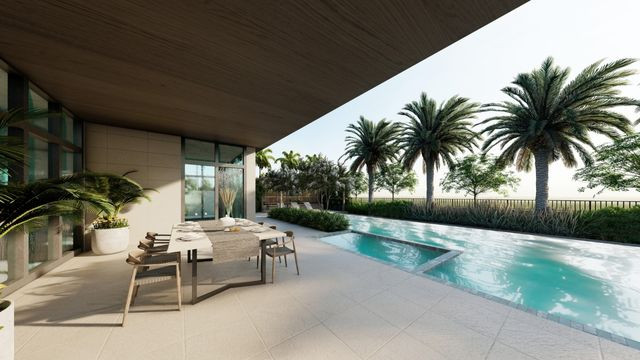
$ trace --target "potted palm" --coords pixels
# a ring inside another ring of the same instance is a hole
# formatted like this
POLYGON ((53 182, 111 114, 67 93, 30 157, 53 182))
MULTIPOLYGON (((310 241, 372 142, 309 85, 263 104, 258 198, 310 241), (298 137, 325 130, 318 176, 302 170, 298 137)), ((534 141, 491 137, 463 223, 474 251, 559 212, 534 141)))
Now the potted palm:
POLYGON ((128 205, 138 202, 143 199, 150 200, 145 191, 152 189, 145 189, 127 176, 135 171, 130 171, 120 176, 111 174, 97 173, 88 173, 84 175, 85 179, 85 186, 92 191, 105 197, 111 206, 107 208, 99 209, 97 218, 92 224, 92 237, 91 244, 93 252, 99 255, 117 253, 126 250, 129 244, 129 225, 127 219, 120 217, 120 212, 128 205))
MULTIPOLYGON (((13 359, 14 353, 14 306, 12 302, 8 300, 4 300, 0 298, 0 359, 13 359)), ((6 286, 0 283, 0 296, 1 294, 1 290, 6 286)))

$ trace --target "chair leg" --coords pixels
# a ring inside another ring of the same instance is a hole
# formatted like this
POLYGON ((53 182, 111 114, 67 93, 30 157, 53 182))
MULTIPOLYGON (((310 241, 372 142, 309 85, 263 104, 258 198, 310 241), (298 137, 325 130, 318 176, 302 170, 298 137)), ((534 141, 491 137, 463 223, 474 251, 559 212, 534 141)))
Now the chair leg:
POLYGON ((295 263, 296 267, 297 275, 300 275, 299 271, 298 262, 297 256, 297 252, 294 251, 294 255, 295 263))
POLYGON ((285 265, 285 267, 288 267, 287 262, 287 255, 284 255, 285 265))
POLYGON ((275 256, 273 256, 272 259, 272 283, 274 283, 275 279, 275 256))
POLYGON ((134 306, 135 300, 137 296, 138 292, 140 286, 138 285, 137 284, 134 288, 134 289, 131 300, 131 306, 134 306))
POLYGON ((256 259, 256 269, 257 269, 259 268, 260 256, 259 254, 256 259))
POLYGON ((124 327, 127 314, 128 314, 129 309, 132 298, 133 291, 135 284, 135 277, 137 269, 138 268, 134 267, 131 279, 127 297, 125 304, 125 306, 122 323, 121 326, 124 327))
POLYGON ((181 289, 181 279, 180 266, 176 266, 177 273, 176 280, 177 284, 178 302, 178 310, 181 311, 182 296, 181 289))

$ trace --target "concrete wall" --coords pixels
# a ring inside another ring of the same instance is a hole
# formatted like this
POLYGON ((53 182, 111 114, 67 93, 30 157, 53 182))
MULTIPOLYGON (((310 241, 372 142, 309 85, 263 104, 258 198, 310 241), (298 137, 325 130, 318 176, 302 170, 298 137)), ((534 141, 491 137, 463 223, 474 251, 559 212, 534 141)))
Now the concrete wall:
POLYGON ((122 214, 130 222, 130 241, 132 246, 142 239, 147 231, 153 231, 165 233, 170 231, 172 224, 182 221, 182 170, 181 137, 95 124, 86 123, 85 132, 85 168, 90 171, 122 174, 131 170, 137 170, 129 176, 144 187, 156 189, 148 193, 152 201, 143 200, 140 204, 133 205, 122 214))

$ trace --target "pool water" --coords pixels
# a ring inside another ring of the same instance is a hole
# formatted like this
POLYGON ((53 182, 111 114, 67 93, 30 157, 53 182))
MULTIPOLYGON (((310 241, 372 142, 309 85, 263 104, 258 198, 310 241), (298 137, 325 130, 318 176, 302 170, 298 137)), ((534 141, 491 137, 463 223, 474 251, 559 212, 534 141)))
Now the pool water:
POLYGON ((409 271, 413 271, 430 260, 432 260, 443 254, 442 252, 408 244, 379 238, 356 233, 345 233, 321 238, 324 242, 329 243, 347 250, 359 253, 394 265, 409 271))
MULTIPOLYGON (((387 219, 349 215, 352 230, 417 242, 448 249, 464 251, 460 255, 428 271, 427 275, 501 298, 635 340, 640 342, 640 247, 627 246, 541 236, 387 219)), ((393 254, 388 261, 405 261, 396 259, 402 254, 393 254)))

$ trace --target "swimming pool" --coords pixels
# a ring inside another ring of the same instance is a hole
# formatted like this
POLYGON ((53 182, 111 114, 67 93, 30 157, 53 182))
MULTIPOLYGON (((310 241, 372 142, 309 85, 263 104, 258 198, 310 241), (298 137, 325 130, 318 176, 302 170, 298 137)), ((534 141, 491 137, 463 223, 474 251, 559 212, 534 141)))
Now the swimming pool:
POLYGON ((350 215, 351 230, 407 240, 443 248, 463 251, 460 255, 426 272, 430 276, 491 295, 566 319, 571 320, 640 342, 640 247, 628 246, 460 227, 350 215))
POLYGON ((411 272, 420 271, 425 271, 444 261, 458 255, 458 252, 452 254, 447 250, 426 245, 405 242, 394 239, 353 232, 348 232, 339 234, 326 236, 321 238, 323 241, 350 251, 359 253, 376 259, 411 272))

